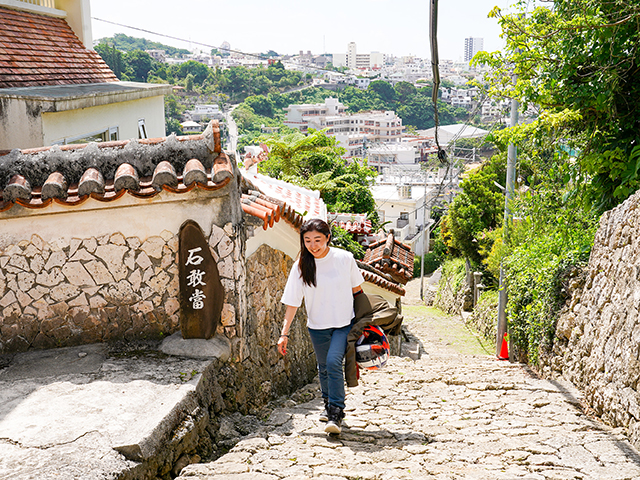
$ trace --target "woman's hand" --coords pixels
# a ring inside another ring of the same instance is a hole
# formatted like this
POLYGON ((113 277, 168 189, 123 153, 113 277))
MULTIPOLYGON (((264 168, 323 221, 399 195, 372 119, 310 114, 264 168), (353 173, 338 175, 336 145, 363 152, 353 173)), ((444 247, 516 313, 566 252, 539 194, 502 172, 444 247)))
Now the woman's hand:
POLYGON ((277 348, 280 354, 284 356, 287 352, 288 337, 286 336, 281 336, 278 341, 277 348))

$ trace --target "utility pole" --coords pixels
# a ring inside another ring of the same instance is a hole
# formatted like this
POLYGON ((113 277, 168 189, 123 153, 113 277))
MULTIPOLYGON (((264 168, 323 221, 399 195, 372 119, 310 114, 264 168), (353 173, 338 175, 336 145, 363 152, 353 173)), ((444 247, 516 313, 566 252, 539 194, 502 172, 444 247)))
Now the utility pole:
MULTIPOLYGON (((424 261, 425 257, 428 252, 429 248, 429 240, 430 233, 427 227, 427 180, 428 176, 427 171, 424 171, 424 189, 423 212, 423 230, 422 234, 423 236, 423 240, 421 262, 421 274, 420 293, 420 297, 424 302, 424 261)), ((428 221, 430 222, 430 211, 428 221)))
MULTIPOLYGON (((507 167, 506 182, 505 205, 503 227, 503 241, 506 246, 509 241, 509 227, 512 219, 511 204, 514 194, 514 185, 516 165, 516 146, 511 142, 508 147, 507 167)), ((504 268, 501 262, 499 285, 498 317, 496 341, 496 355, 500 359, 501 348, 504 336, 507 331, 506 304, 508 300, 506 279, 504 273, 504 268)), ((510 128, 518 124, 518 110, 519 106, 518 101, 514 98, 511 102, 510 128)))

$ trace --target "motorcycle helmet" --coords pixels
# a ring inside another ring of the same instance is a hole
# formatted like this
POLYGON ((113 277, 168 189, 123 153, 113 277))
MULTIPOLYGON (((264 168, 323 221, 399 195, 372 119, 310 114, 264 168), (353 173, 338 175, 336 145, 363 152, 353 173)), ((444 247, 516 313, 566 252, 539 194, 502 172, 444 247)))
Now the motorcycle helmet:
POLYGON ((390 355, 390 346, 387 337, 381 328, 377 326, 369 325, 364 328, 362 334, 356 342, 356 362, 360 368, 371 370, 377 370, 384 367, 390 355))

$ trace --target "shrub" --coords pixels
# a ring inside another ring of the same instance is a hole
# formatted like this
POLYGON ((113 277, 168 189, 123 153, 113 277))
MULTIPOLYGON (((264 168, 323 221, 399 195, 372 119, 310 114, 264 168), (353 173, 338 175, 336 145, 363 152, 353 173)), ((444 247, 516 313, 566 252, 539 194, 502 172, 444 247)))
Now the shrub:
POLYGON ((434 304, 443 310, 449 313, 460 313, 466 282, 466 271, 465 260, 462 258, 454 258, 443 263, 442 268, 442 275, 439 284, 438 291, 434 300, 434 304))
MULTIPOLYGON (((426 255, 424 261, 425 275, 429 275, 433 273, 441 264, 441 260, 439 256, 435 252, 431 252, 426 255)), ((414 256, 414 262, 413 277, 415 278, 421 276, 421 262, 422 256, 414 256)))
POLYGON ((538 365, 540 348, 552 348, 557 315, 566 300, 563 287, 563 280, 567 278, 567 273, 585 264, 588 260, 595 232, 595 228, 585 230, 574 229, 572 238, 559 235, 555 232, 548 234, 542 234, 532 238, 530 242, 519 245, 505 261, 505 271, 508 283, 509 297, 507 311, 510 326, 511 344, 515 346, 517 359, 538 365))
POLYGON ((351 252, 357 260, 361 260, 364 258, 365 252, 364 248, 354 240, 350 234, 345 230, 337 225, 331 225, 331 232, 332 236, 331 243, 335 246, 351 252))

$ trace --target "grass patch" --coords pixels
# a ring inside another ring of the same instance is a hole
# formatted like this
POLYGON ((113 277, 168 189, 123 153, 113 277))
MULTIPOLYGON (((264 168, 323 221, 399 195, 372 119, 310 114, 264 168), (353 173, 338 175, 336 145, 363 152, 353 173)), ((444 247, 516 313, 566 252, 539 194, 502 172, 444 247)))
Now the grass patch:
POLYGON ((407 305, 403 305, 403 314, 410 330, 412 322, 418 322, 432 332, 430 336, 432 341, 445 345, 453 350, 457 353, 465 355, 495 355, 495 345, 483 338, 481 334, 465 324, 464 320, 459 317, 447 314, 439 309, 432 307, 407 305))

